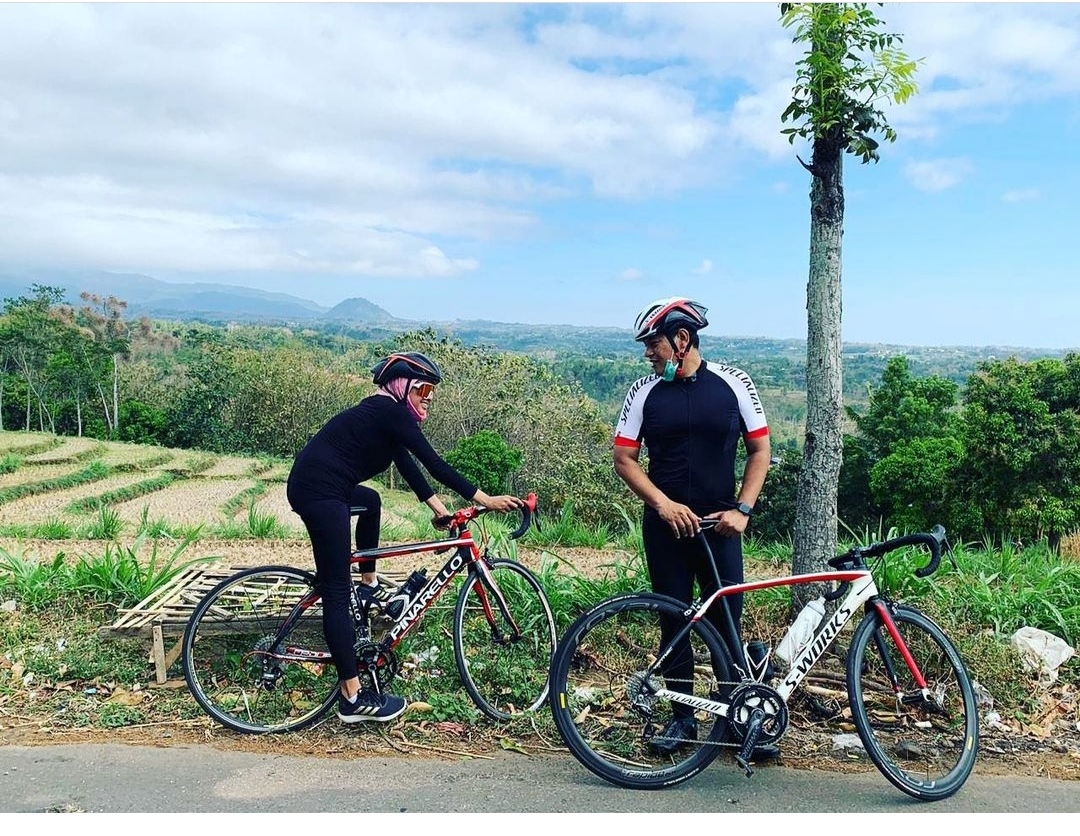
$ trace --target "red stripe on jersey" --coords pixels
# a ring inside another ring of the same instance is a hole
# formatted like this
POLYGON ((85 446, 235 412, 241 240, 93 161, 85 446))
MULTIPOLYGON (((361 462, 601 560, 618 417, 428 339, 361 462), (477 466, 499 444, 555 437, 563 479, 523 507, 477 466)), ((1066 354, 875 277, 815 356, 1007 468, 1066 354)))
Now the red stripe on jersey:
POLYGON ((765 426, 751 432, 746 433, 745 436, 747 438, 757 438, 769 435, 769 430, 767 426, 765 426))
POLYGON ((628 447, 636 449, 640 448, 641 444, 637 440, 620 436, 615 436, 614 441, 614 446, 628 447))

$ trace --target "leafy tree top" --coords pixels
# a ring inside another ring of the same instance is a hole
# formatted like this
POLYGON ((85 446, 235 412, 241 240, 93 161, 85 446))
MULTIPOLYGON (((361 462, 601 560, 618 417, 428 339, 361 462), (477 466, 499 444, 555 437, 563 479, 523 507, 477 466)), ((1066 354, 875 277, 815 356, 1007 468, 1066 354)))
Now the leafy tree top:
POLYGON ((794 28, 793 42, 807 44, 805 55, 796 64, 796 83, 793 89, 793 100, 782 114, 782 122, 791 122, 795 125, 781 130, 793 145, 795 137, 833 144, 861 158, 862 163, 879 160, 879 143, 871 135, 880 134, 889 142, 895 141, 896 135, 879 106, 881 102, 903 103, 917 91, 914 76, 919 61, 909 59, 899 48, 901 35, 880 32, 883 22, 863 3, 781 3, 780 8, 783 27, 794 28))

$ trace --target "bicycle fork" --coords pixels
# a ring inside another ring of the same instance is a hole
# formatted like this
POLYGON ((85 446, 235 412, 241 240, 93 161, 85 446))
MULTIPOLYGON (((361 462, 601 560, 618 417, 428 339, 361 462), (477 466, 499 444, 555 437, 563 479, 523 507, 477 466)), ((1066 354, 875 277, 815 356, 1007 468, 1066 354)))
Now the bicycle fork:
POLYGON ((881 633, 880 627, 874 631, 873 640, 886 672, 890 683, 899 704, 904 706, 921 705, 925 707, 935 706, 935 702, 932 698, 926 681, 915 659, 899 631, 887 605, 878 599, 871 602, 881 622, 898 649, 904 663, 911 674, 919 690, 914 693, 905 693, 901 687, 893 657, 881 633))
POLYGON ((521 637, 521 630, 510 612, 501 590, 496 586, 486 565, 477 564, 476 573, 478 581, 475 585, 476 592, 480 600, 482 609, 491 630, 493 643, 501 645, 506 645, 519 641, 521 637), (492 606, 492 599, 503 619, 510 629, 509 635, 503 635, 500 625, 500 620, 495 610, 492 606))

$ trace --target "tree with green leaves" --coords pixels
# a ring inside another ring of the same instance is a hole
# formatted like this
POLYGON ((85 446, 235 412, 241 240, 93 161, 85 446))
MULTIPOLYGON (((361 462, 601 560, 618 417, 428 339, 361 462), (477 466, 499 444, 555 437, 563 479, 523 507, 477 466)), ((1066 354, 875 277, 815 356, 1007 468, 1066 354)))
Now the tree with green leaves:
POLYGON ((996 540, 1046 541, 1056 551, 1063 535, 1080 528, 1080 355, 1070 354, 1063 360, 1047 358, 1028 363, 1011 359, 986 363, 969 379, 964 398, 964 436, 965 456, 958 486, 966 505, 979 515, 965 524, 969 536, 988 534, 996 540))
POLYGON ((34 283, 30 288, 31 296, 5 299, 2 321, 0 323, 0 348, 24 384, 25 398, 25 428, 28 432, 35 426, 33 419, 36 411, 36 429, 53 432, 56 428, 54 418, 55 404, 50 391, 49 363, 55 348, 61 342, 60 333, 64 326, 54 314, 53 307, 63 299, 63 289, 34 283))
MULTIPOLYGON (((898 49, 901 37, 881 32, 882 22, 864 4, 784 3, 780 6, 782 26, 794 30, 793 42, 807 46, 802 58, 797 63, 793 99, 781 118, 793 126, 782 130, 792 143, 799 137, 812 143, 811 163, 798 159, 811 175, 810 202, 811 231, 807 307, 807 416, 793 540, 793 571, 806 572, 822 569, 837 547, 837 490, 842 457, 841 242, 844 221, 843 156, 852 153, 864 163, 879 160, 877 134, 892 142, 897 137, 879 106, 884 102, 904 103, 915 91, 914 76, 916 64, 898 49)), ((815 592, 799 587, 800 603, 815 592)))
POLYGON ((881 522, 908 532, 926 530, 939 523, 950 523, 955 474, 963 455, 956 383, 936 375, 923 378, 913 378, 907 357, 897 356, 888 360, 879 385, 870 387, 868 407, 861 413, 850 407, 846 411, 858 428, 858 436, 845 437, 838 503, 840 522, 849 528, 881 522))

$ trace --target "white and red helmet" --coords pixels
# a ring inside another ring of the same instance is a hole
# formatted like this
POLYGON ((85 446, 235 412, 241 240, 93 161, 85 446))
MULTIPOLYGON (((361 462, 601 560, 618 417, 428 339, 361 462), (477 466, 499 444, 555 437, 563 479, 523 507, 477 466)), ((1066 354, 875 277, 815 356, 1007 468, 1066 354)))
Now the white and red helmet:
POLYGON ((684 297, 670 297, 657 300, 644 307, 636 317, 634 327, 636 341, 643 341, 659 334, 669 335, 680 326, 694 332, 708 326, 708 321, 705 316, 707 308, 701 304, 684 297))

